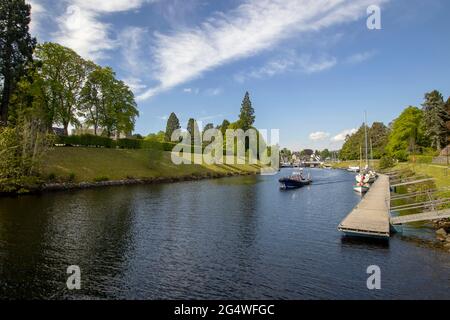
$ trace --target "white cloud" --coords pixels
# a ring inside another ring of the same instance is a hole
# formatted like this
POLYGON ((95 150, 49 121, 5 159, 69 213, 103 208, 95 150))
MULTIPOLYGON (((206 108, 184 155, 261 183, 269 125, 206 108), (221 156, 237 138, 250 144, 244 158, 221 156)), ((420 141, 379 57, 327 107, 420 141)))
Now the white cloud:
POLYGON ((216 119, 221 118, 225 115, 222 114, 215 114, 217 115, 212 115, 200 117, 199 116, 198 121, 203 121, 201 122, 210 121, 216 119))
POLYGON ((146 43, 146 34, 148 33, 145 28, 135 27, 127 27, 120 32, 118 37, 118 41, 120 48, 123 60, 123 68, 133 75, 138 75, 149 72, 147 63, 143 63, 144 59, 143 55, 145 50, 142 49, 142 43, 146 43))
POLYGON ((221 88, 210 88, 206 90, 205 93, 208 96, 215 96, 219 95, 223 93, 223 89, 221 88))
POLYGON ((120 43, 114 40, 110 37, 111 29, 111 25, 101 21, 101 17, 106 14, 126 11, 140 8, 144 4, 155 0, 66 0, 67 5, 66 12, 56 19, 59 29, 53 36, 54 40, 77 51, 82 56, 93 60, 104 58, 106 51, 116 48, 120 43))
POLYGON ((35 0, 27 0, 26 2, 31 5, 31 16, 30 29, 30 33, 35 36, 39 33, 40 29, 40 24, 44 15, 45 15, 45 9, 42 4, 35 2, 35 0))
POLYGON ((329 69, 336 65, 337 61, 336 57, 321 57, 314 60, 311 55, 298 55, 294 52, 290 52, 285 55, 271 60, 263 66, 257 69, 242 72, 236 75, 235 78, 238 82, 243 82, 247 79, 254 78, 258 79, 270 77, 287 72, 293 72, 297 71, 309 74, 320 72, 329 69))
POLYGON ((351 64, 358 64, 366 61, 370 59, 376 55, 376 52, 374 51, 366 51, 368 52, 357 53, 350 56, 346 59, 346 63, 351 64))
POLYGON ((349 135, 351 135, 357 132, 357 129, 346 129, 348 130, 344 130, 338 134, 336 136, 332 137, 331 141, 334 142, 341 142, 345 141, 346 137, 349 135))
POLYGON ((90 11, 107 13, 127 11, 140 8, 144 3, 154 2, 154 0, 70 0, 73 4, 90 11))
POLYGON ((128 87, 132 90, 134 94, 138 94, 147 88, 147 85, 143 84, 142 80, 138 78, 132 77, 127 77, 129 78, 124 78, 123 80, 128 87))
MULTIPOLYGON (((324 28, 347 22, 354 21, 366 15, 366 9, 369 5, 382 3, 388 0, 292 0, 247 0, 237 8, 226 13, 219 13, 206 20, 198 27, 187 30, 177 31, 170 34, 156 34, 156 40, 153 55, 157 68, 155 75, 155 80, 159 81, 159 85, 150 89, 139 97, 140 101, 146 99, 157 93, 163 91, 200 76, 207 71, 234 60, 254 55, 262 51, 273 47, 282 40, 302 32, 318 31, 324 28)), ((313 70, 321 66, 316 66, 313 70)))
POLYGON ((200 90, 199 88, 184 88, 183 91, 185 93, 191 94, 195 94, 195 95, 199 94, 200 90))
POLYGON ((317 141, 319 141, 327 139, 330 135, 329 133, 325 132, 318 131, 318 132, 311 133, 309 136, 310 140, 317 141))

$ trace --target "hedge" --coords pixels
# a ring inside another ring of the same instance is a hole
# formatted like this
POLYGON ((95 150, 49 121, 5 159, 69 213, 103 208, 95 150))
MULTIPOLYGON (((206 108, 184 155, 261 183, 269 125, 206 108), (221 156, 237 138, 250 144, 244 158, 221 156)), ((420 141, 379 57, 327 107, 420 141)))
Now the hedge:
POLYGON ((114 140, 110 138, 106 137, 92 135, 86 134, 87 135, 69 136, 59 136, 56 143, 57 145, 74 146, 94 147, 101 148, 109 148, 132 149, 154 149, 166 151, 172 151, 175 145, 174 143, 166 142, 161 142, 144 140, 134 139, 122 139, 114 140))
MULTIPOLYGON (((109 148, 132 149, 153 149, 165 151, 172 151, 176 144, 172 142, 160 142, 152 140, 132 139, 120 139, 116 140, 106 137, 84 134, 86 135, 60 136, 57 139, 56 145, 72 146, 74 147, 81 146, 86 147, 109 148)), ((191 146, 191 153, 196 153, 195 147, 191 146)), ((190 146, 184 146, 186 151, 190 146)), ((202 146, 202 153, 205 147, 206 146, 202 146)), ((224 148, 224 155, 226 154, 226 150, 224 148)))

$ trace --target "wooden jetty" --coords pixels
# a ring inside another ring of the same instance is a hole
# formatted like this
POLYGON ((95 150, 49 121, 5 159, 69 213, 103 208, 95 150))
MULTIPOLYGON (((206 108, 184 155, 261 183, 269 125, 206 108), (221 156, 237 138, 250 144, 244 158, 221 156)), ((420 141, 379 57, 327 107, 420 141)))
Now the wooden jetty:
POLYGON ((339 225, 338 229, 348 235, 359 236, 366 236, 382 238, 390 238, 390 183, 389 176, 385 175, 380 175, 379 177, 362 200, 339 225))
POLYGON ((433 181, 433 178, 414 177, 407 180, 394 179, 391 181, 392 176, 386 175, 380 175, 379 177, 362 200, 339 225, 338 229, 347 235, 367 237, 386 238, 390 238, 391 227, 408 223, 438 220, 448 218, 450 218, 450 209, 437 210, 437 208, 450 203, 450 198, 433 199, 432 195, 444 190, 433 189, 415 192, 403 195, 391 195, 391 187, 416 184, 433 181), (391 207, 391 200, 396 200, 412 198, 418 196, 428 196, 429 200, 425 201, 400 205, 395 207, 391 207), (420 209, 427 210, 427 212, 391 217, 391 211, 398 212, 411 210, 415 210, 420 209))
POLYGON ((392 225, 400 225, 408 223, 428 221, 437 220, 448 218, 450 218, 450 209, 445 210, 437 211, 432 211, 423 213, 413 214, 404 216, 392 217, 390 221, 392 225))

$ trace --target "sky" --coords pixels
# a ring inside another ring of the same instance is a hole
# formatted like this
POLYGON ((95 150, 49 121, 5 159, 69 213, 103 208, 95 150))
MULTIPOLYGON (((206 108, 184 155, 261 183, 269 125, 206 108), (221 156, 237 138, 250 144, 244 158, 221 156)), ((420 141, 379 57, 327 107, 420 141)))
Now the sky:
POLYGON ((27 0, 32 6, 31 32, 41 42, 52 41, 74 49, 84 58, 114 69, 118 77, 126 82, 134 92, 140 112, 135 131, 143 135, 164 130, 169 113, 175 112, 185 128, 189 118, 196 118, 202 126, 208 123, 219 124, 225 119, 236 122, 245 91, 249 91, 256 115, 255 126, 259 129, 280 129, 280 145, 297 151, 305 148, 337 150, 341 147, 347 134, 351 133, 363 123, 366 110, 369 123, 381 121, 387 124, 397 117, 405 107, 412 105, 420 107, 425 93, 437 89, 447 98, 450 94, 450 18, 450 2, 445 0, 166 0, 27 0), (373 12, 367 9, 374 5, 381 9, 381 29, 368 29, 367 20, 373 18, 373 12))

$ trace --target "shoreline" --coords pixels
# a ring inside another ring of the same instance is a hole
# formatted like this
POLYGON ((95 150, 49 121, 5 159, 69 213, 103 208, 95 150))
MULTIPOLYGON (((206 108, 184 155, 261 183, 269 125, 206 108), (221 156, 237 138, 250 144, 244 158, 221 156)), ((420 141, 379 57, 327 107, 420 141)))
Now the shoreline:
POLYGON ((49 182, 43 184, 39 187, 30 190, 26 193, 11 192, 11 193, 4 192, 0 193, 0 198, 5 197, 14 197, 24 195, 31 195, 58 192, 94 189, 106 187, 125 186, 141 185, 164 184, 195 181, 220 179, 244 176, 255 176, 260 174, 256 172, 230 172, 226 173, 209 173, 201 175, 190 175, 175 177, 157 177, 153 178, 131 179, 112 180, 95 182, 57 182, 53 183, 49 182))

